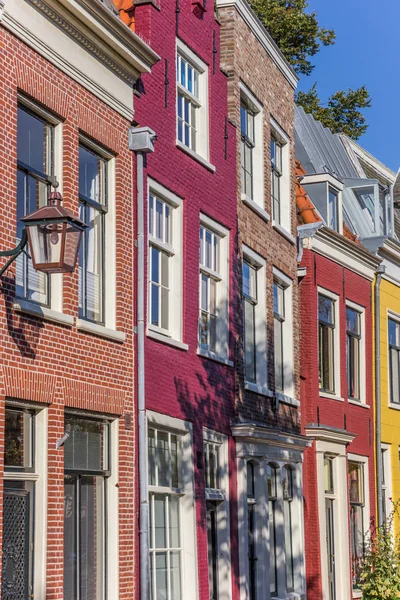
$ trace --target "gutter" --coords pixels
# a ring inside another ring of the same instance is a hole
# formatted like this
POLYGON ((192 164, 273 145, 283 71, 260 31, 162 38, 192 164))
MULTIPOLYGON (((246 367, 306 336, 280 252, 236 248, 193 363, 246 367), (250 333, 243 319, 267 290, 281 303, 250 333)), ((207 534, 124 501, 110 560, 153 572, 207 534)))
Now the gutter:
POLYGON ((382 276, 385 271, 385 266, 380 264, 376 272, 376 278, 374 294, 375 308, 375 401, 376 413, 375 417, 376 421, 375 425, 376 447, 376 466, 377 488, 377 502, 378 524, 379 528, 383 525, 382 488, 383 474, 382 457, 381 434, 381 374, 380 370, 381 360, 380 331, 380 287, 382 276))
POLYGON ((132 126, 129 130, 129 149, 136 154, 137 188, 137 278, 135 278, 135 261, 133 261, 133 280, 136 284, 137 362, 137 386, 136 390, 138 418, 138 454, 139 476, 139 497, 140 501, 139 518, 139 550, 140 572, 140 600, 149 600, 149 554, 148 550, 149 526, 148 484, 147 475, 147 426, 145 402, 145 356, 144 351, 145 329, 145 303, 144 299, 145 279, 144 244, 145 239, 144 222, 144 206, 145 202, 144 189, 144 155, 154 152, 154 142, 157 135, 148 127, 136 128, 132 126))

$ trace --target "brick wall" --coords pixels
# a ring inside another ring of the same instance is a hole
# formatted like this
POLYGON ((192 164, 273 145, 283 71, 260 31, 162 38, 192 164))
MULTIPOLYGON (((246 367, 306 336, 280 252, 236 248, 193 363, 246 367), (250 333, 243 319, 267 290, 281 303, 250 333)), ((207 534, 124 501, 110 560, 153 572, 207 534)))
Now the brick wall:
MULTIPOLYGON (((135 103, 135 118, 141 126, 148 125, 157 133, 155 153, 147 158, 146 174, 183 199, 183 340, 190 348, 186 351, 147 338, 145 351, 146 369, 146 405, 148 409, 189 421, 193 423, 197 538, 197 557, 200 600, 208 599, 208 569, 203 461, 203 426, 229 436, 234 404, 234 368, 197 356, 199 304, 199 238, 200 212, 205 214, 228 229, 230 242, 229 255, 230 266, 229 295, 229 359, 234 360, 236 311, 234 293, 237 287, 235 260, 237 243, 235 130, 227 121, 227 81, 219 66, 219 44, 220 28, 214 17, 212 3, 207 3, 207 10, 201 17, 196 11, 196 5, 187 0, 180 1, 177 21, 175 0, 164 0, 158 10, 151 4, 137 5, 135 11, 136 32, 150 43, 153 49, 162 56, 162 60, 153 68, 151 76, 143 76, 145 92, 135 103), (214 173, 185 153, 176 146, 176 31, 181 40, 208 65, 209 142, 210 146, 209 160, 215 167, 214 173), (165 85, 167 68, 169 85, 165 85)), ((230 450, 230 473, 235 469, 234 457, 230 450)), ((232 480, 230 487, 231 498, 237 494, 232 480)))
MULTIPOLYGON (((305 249, 301 265, 307 267, 307 274, 301 285, 302 356, 301 365, 301 374, 302 426, 312 423, 318 423, 346 430, 356 436, 346 450, 350 453, 368 457, 368 473, 371 517, 375 517, 375 486, 373 388, 372 374, 373 362, 371 298, 372 290, 371 282, 363 277, 323 256, 305 249), (319 394, 318 347, 318 286, 337 294, 339 298, 340 320, 340 395, 343 401, 321 398, 319 394), (349 403, 347 396, 346 357, 346 299, 365 308, 366 378, 366 407, 349 403)), ((317 498, 316 458, 315 444, 305 451, 304 464, 305 530, 307 578, 307 599, 312 600, 321 600, 321 569, 327 568, 321 562, 319 547, 319 532, 317 498)), ((365 529, 369 528, 369 523, 365 523, 365 529)))
MULTIPOLYGON (((219 8, 218 13, 221 24, 221 64, 228 77, 228 95, 229 117, 236 130, 236 185, 238 220, 238 264, 240 269, 242 244, 246 245, 266 260, 266 291, 268 378, 268 388, 274 391, 273 308, 273 267, 277 268, 293 281, 294 364, 295 398, 300 399, 299 374, 299 326, 297 274, 297 254, 296 245, 290 242, 262 218, 241 201, 240 164, 240 91, 239 82, 243 82, 263 106, 264 183, 265 210, 272 216, 270 177, 270 147, 269 142, 271 135, 270 122, 271 116, 286 133, 290 141, 290 165, 293 165, 290 178, 291 218, 291 231, 295 236, 296 224, 294 156, 294 90, 251 31, 234 7, 219 8)), ((280 403, 278 409, 274 408, 276 400, 244 391, 244 377, 242 336, 239 335, 237 349, 237 415, 239 419, 254 421, 274 427, 295 431, 299 431, 300 425, 299 408, 280 403)), ((241 322, 238 326, 241 332, 241 322)))
MULTIPOLYGON (((16 206, 16 149, 17 93, 25 94, 61 119, 63 123, 63 187, 64 205, 78 215, 78 136, 82 132, 115 154, 116 179, 117 265, 116 273, 117 297, 116 315, 117 329, 126 333, 126 343, 119 343, 78 331, 75 326, 57 325, 13 310, 15 264, 3 276, 0 300, 0 360, 2 367, 0 381, 0 414, 4 415, 4 404, 7 396, 48 405, 49 426, 48 431, 48 501, 47 600, 63 599, 63 450, 56 450, 56 442, 64 433, 64 406, 119 416, 133 412, 133 386, 132 219, 132 169, 131 156, 127 146, 127 121, 52 65, 15 37, 0 27, 0 197, 0 228, 1 250, 15 246, 16 206)), ((119 489, 120 599, 132 598, 135 590, 133 563, 134 529, 134 431, 126 431, 121 418, 119 438, 120 465, 119 470, 119 489)), ((78 313, 78 271, 64 276, 64 313, 76 317, 78 313)), ((0 458, 0 481, 4 473, 2 452, 0 458)), ((4 426, 0 430, 0 448, 4 442, 4 426)), ((0 493, 0 511, 2 506, 2 487, 0 493)))

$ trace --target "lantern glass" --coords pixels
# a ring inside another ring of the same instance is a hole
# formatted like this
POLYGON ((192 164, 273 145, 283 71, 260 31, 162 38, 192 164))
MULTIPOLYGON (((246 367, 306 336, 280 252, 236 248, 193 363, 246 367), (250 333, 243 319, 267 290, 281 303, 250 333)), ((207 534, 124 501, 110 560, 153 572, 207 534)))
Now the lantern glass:
POLYGON ((64 269, 69 272, 74 270, 76 264, 81 240, 82 234, 82 230, 76 227, 72 224, 68 224, 66 228, 66 235, 64 255, 64 269))
POLYGON ((82 234, 82 229, 73 223, 69 223, 65 221, 40 224, 42 223, 27 224, 27 228, 30 251, 34 268, 38 271, 47 273, 72 272, 75 267, 82 234))

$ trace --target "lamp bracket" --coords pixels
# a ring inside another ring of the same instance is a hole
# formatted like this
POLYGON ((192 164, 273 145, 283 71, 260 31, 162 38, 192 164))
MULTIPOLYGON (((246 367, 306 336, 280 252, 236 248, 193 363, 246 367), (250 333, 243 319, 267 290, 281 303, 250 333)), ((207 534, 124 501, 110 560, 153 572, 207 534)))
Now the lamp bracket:
POLYGON ((25 248, 28 240, 26 228, 25 227, 22 231, 21 239, 18 245, 14 248, 10 250, 4 251, 0 251, 0 257, 9 257, 9 259, 6 263, 0 270, 0 278, 8 268, 20 254, 24 252, 26 253, 25 248))

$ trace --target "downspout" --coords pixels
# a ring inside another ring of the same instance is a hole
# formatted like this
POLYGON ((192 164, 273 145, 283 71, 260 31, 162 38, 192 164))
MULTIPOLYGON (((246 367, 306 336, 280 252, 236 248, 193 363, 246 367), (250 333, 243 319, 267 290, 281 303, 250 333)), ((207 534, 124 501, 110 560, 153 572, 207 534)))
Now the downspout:
MULTIPOLYGON (((144 189, 144 154, 154 151, 155 134, 149 127, 137 128, 131 127, 129 131, 129 148, 136 154, 137 188, 137 280, 136 291, 137 355, 137 385, 138 441, 139 489, 139 528, 140 600, 148 600, 149 594, 148 528, 149 516, 147 469, 147 450, 146 446, 147 432, 145 401, 145 356, 144 351, 145 329, 145 304, 144 300, 145 282, 145 271, 144 248, 145 235, 144 224, 144 206, 145 202, 144 189)), ((133 281, 135 281, 135 272, 133 272, 133 281)))
POLYGON ((376 444, 376 472, 377 480, 378 526, 382 526, 383 522, 382 497, 382 477, 383 473, 382 462, 381 435, 381 377, 380 366, 381 362, 380 331, 380 287, 382 276, 385 271, 385 266, 380 264, 376 272, 376 278, 374 294, 375 308, 375 398, 376 420, 375 426, 376 444))

